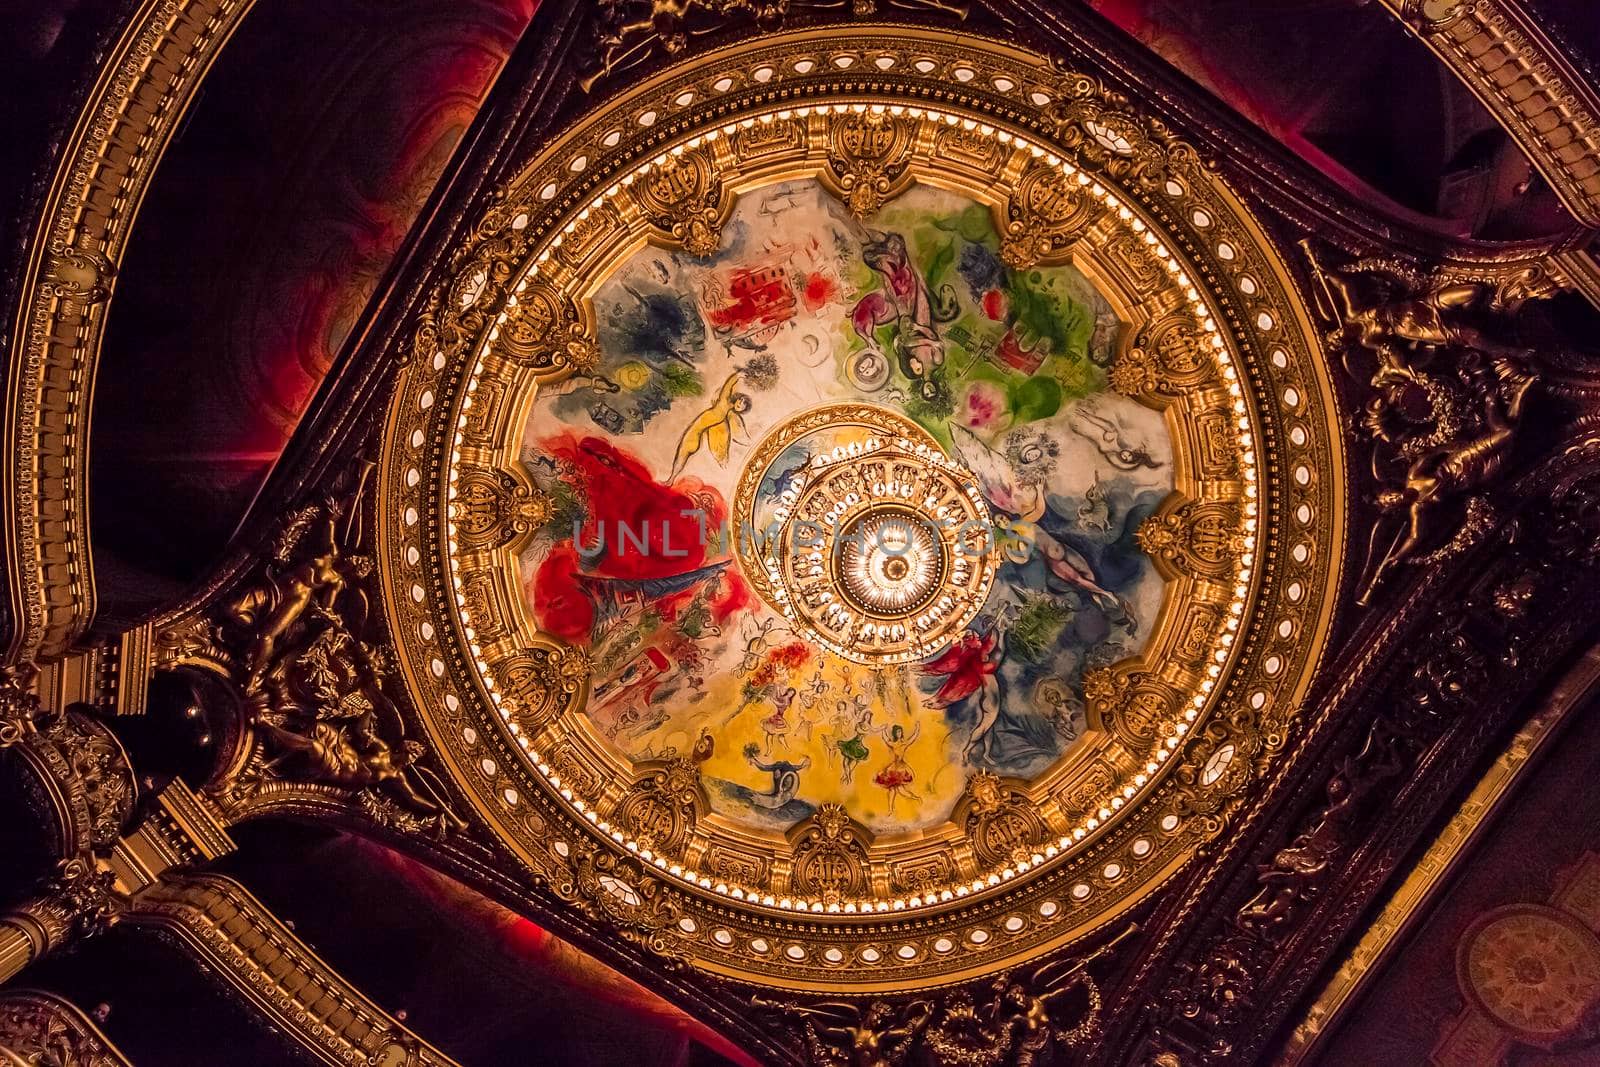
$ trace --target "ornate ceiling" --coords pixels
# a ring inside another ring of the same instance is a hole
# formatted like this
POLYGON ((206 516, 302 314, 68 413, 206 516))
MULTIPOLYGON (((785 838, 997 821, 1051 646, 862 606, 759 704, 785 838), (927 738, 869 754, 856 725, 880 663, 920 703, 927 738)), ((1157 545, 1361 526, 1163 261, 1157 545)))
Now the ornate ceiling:
MULTIPOLYGON (((1496 216, 1559 221, 1543 236, 1487 242, 1350 195, 1351 174, 1262 134, 1264 89, 1242 119, 1087 8, 1033 4, 570 5, 539 8, 450 159, 412 152, 401 251, 351 280, 338 356, 220 561, 182 595, 134 582, 135 543, 88 526, 93 443, 123 440, 139 390, 111 369, 87 419, 104 336, 148 337, 149 310, 109 301, 128 234, 67 163, 36 207, 42 236, 13 280, 19 327, 9 402, 11 649, 0 732, 14 805, 38 813, 6 846, 49 878, 20 875, 0 933, 0 975, 45 978, 14 1010, 125 1063, 118 1036, 53 949, 117 926, 160 931, 215 973, 231 996, 321 1062, 475 1063, 497 1039, 458 1049, 374 991, 405 955, 477 953, 561 987, 651 989, 625 998, 646 1035, 683 1010, 684 1055, 812 1064, 1230 1063, 1319 1056, 1411 915, 1446 891, 1464 839, 1506 797, 1529 753, 1590 698, 1596 567, 1592 225, 1593 88, 1518 2, 1400 6, 1386 33, 1416 35, 1502 126, 1552 206, 1496 216), (381 913, 297 931, 280 904, 341 863, 261 829, 286 820, 380 843, 395 887, 448 914, 522 915, 604 962, 568 970, 480 931, 453 939, 395 924, 374 951, 381 913), (122 590, 96 615, 95 577, 122 590)), ((1531 937, 1594 938, 1557 892, 1464 933, 1467 1014, 1502 1050, 1555 1046, 1527 1003, 1485 1008, 1482 990, 1531 937)), ((133 25, 109 59, 144 72, 102 92, 131 94, 150 79, 140 56, 221 49, 239 9, 133 25)), ((66 159, 105 159, 156 182, 91 118, 66 159)), ((1600 1001, 1580 965, 1562 1003, 1600 1001)), ((0 1047, 35 1040, 0 1021, 0 1047)))

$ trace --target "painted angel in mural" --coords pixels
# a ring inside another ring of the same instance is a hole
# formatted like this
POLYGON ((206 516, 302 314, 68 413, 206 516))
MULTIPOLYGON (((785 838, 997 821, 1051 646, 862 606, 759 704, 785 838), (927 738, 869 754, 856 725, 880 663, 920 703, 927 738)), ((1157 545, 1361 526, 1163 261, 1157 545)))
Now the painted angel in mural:
POLYGON ((1067 586, 1079 590, 1131 622, 1133 617, 1132 607, 1124 600, 1102 586, 1087 558, 1040 525, 1048 510, 1043 472, 1041 456, 1033 454, 1045 447, 1025 434, 1016 440, 1020 447, 1003 454, 994 450, 967 428, 952 424, 952 441, 959 456, 977 478, 981 493, 995 509, 1019 519, 1034 556, 1042 558, 1049 572, 1067 586))
POLYGON ((710 406, 695 417, 686 429, 677 446, 669 481, 676 479, 691 458, 703 448, 709 448, 720 467, 726 465, 731 443, 741 439, 744 432, 743 414, 750 410, 752 402, 749 395, 736 391, 740 378, 740 371, 728 376, 710 406))
POLYGON ((977 631, 970 629, 944 653, 922 667, 924 674, 944 678, 931 701, 937 707, 952 707, 977 695, 977 717, 962 753, 963 762, 970 764, 974 753, 981 745, 985 759, 992 759, 990 735, 1001 713, 1001 697, 998 673, 1005 651, 1004 640, 1007 616, 1003 610, 987 634, 980 637, 977 631))
POLYGON ((937 327, 958 317, 961 311, 953 287, 944 285, 935 293, 911 260, 905 238, 901 234, 869 231, 869 240, 863 245, 862 258, 883 280, 885 287, 862 296, 850 313, 854 329, 871 350, 878 350, 877 329, 886 325, 894 325, 893 356, 904 377, 915 384, 924 399, 931 399, 940 389, 932 377, 934 369, 943 365, 946 349, 937 327))

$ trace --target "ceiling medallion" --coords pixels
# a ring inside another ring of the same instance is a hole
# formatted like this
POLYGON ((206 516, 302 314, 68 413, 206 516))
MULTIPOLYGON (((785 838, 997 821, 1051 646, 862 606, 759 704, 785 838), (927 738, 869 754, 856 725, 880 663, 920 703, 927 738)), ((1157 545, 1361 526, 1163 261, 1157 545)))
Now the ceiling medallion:
MULTIPOLYGON (((547 882, 584 896, 578 868, 625 855, 628 892, 651 905, 628 921, 653 948, 762 983, 874 986, 982 973, 1111 921, 1222 831, 1239 796, 1282 744, 1325 633, 1342 538, 1331 392, 1278 256, 1233 195, 1166 128, 1087 76, 1062 79, 1045 60, 977 40, 885 26, 866 50, 857 31, 798 31, 708 56, 633 88, 573 128, 506 188, 416 333, 416 355, 391 415, 382 489, 390 502, 384 561, 408 683, 479 815, 547 882)), ((610 888, 605 911, 635 906, 610 888)))
POLYGON ((917 423, 887 410, 845 404, 818 408, 778 428, 753 452, 756 462, 747 467, 735 499, 760 512, 739 516, 747 536, 758 543, 746 548, 745 569, 763 576, 754 585, 803 637, 842 658, 866 665, 905 664, 942 653, 982 609, 994 578, 997 551, 995 520, 969 469, 950 459, 917 423), (836 437, 843 426, 878 425, 811 455, 805 464, 788 470, 781 493, 762 494, 775 471, 761 459, 784 457, 815 431, 836 437))

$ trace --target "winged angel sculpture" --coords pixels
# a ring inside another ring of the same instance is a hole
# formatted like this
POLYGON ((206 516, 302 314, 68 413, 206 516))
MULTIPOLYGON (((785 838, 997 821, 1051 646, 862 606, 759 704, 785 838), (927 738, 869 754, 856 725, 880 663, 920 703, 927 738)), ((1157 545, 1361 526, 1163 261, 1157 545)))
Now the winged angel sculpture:
POLYGON ((405 814, 443 828, 456 820, 439 799, 440 788, 415 762, 423 748, 406 737, 403 719, 381 684, 390 673, 386 651, 365 637, 371 623, 371 605, 363 585, 373 566, 367 557, 348 553, 345 547, 360 542, 358 498, 370 466, 363 469, 356 488, 342 499, 331 496, 292 514, 264 576, 237 595, 226 607, 222 631, 240 651, 240 687, 251 724, 273 755, 259 765, 260 776, 301 778, 353 791, 370 813, 380 817, 395 815, 378 797, 399 805, 405 814))

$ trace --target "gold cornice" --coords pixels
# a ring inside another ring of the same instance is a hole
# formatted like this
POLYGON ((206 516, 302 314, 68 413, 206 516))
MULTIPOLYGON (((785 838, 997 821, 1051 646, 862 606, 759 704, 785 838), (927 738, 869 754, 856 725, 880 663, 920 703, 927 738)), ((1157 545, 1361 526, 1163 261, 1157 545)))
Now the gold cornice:
POLYGON ((1507 131, 1578 221, 1589 227, 1600 227, 1600 94, 1541 27, 1521 0, 1382 0, 1384 4, 1456 74, 1507 131))
POLYGON ((1568 718, 1600 688, 1600 649, 1593 649, 1557 683, 1552 694, 1511 740, 1361 937, 1360 941, 1327 983, 1287 1041, 1277 1062, 1280 1067, 1293 1067, 1309 1060, 1343 1013, 1350 1008, 1458 870, 1502 810, 1527 771, 1538 764, 1568 718))
POLYGON ((14 320, 4 419, 4 503, 9 602, 15 622, 5 662, 59 655, 83 633, 94 614, 95 596, 89 551, 87 484, 89 420, 96 368, 118 265, 153 172, 213 61, 254 0, 145 0, 111 51, 66 143, 30 243, 14 320))
POLYGON ((357 1064, 389 1064, 400 1067, 455 1067, 455 1061, 421 1039, 348 983, 239 883, 216 874, 171 877, 150 887, 133 901, 126 920, 129 924, 158 928, 173 934, 183 946, 217 974, 318 1061, 335 1067, 357 1064))

